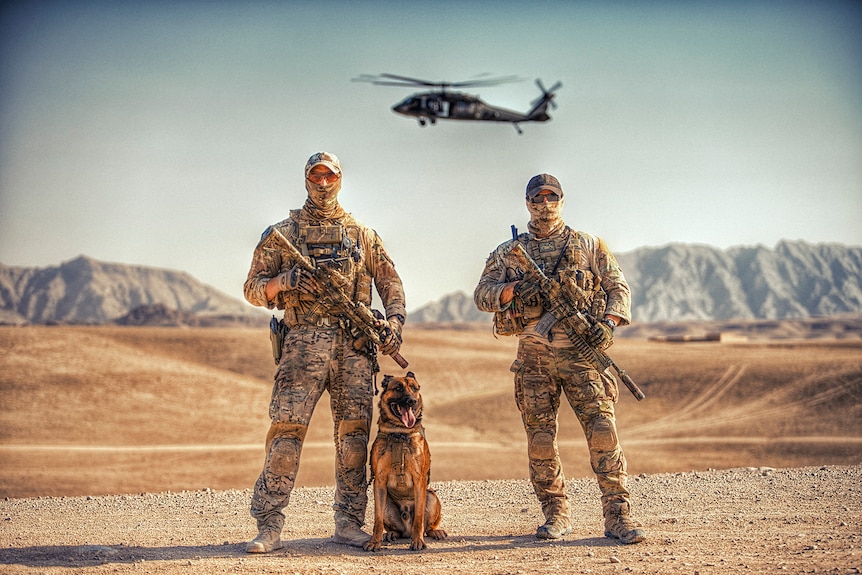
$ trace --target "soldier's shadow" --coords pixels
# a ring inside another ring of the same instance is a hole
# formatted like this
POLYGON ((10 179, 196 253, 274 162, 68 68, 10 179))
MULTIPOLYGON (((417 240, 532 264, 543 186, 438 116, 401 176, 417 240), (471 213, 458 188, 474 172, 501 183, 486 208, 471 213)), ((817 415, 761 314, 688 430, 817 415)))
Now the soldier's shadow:
POLYGON ((294 555, 315 556, 336 554, 341 555, 353 555, 359 557, 369 557, 385 555, 446 554, 459 554, 480 551, 486 551, 520 549, 534 549, 550 545, 558 547, 615 547, 621 543, 605 537, 595 537, 578 539, 569 537, 553 540, 538 539, 533 535, 514 536, 510 535, 502 536, 494 535, 484 536, 480 535, 462 536, 450 534, 446 540, 426 539, 427 548, 420 552, 411 551, 409 539, 400 539, 384 543, 380 551, 371 553, 358 548, 336 544, 326 539, 300 539, 285 541, 285 548, 278 552, 289 552, 294 555))
POLYGON ((157 547, 129 546, 120 544, 110 545, 84 545, 34 546, 0 549, 0 565, 21 565, 33 567, 86 567, 117 563, 131 563, 151 561, 189 560, 228 557, 234 557, 240 554, 245 555, 245 543, 232 544, 189 546, 171 546, 157 547))
MULTIPOLYGON (((380 551, 372 553, 356 548, 334 543, 329 537, 285 540, 283 549, 263 555, 248 554, 245 550, 245 542, 216 545, 149 547, 141 546, 112 545, 34 546, 0 549, 0 565, 19 565, 31 567, 90 567, 108 564, 127 564, 155 561, 192 561, 209 559, 247 557, 277 557, 281 555, 299 555, 324 558, 333 555, 353 555, 359 557, 370 557, 384 555, 413 555, 418 553, 409 549, 409 540, 403 539, 385 543, 380 551)), ((614 541, 604 538, 539 540, 532 536, 454 536, 442 541, 430 540, 422 554, 444 554, 494 550, 536 548, 544 545, 588 547, 606 547, 618 545, 614 541)))

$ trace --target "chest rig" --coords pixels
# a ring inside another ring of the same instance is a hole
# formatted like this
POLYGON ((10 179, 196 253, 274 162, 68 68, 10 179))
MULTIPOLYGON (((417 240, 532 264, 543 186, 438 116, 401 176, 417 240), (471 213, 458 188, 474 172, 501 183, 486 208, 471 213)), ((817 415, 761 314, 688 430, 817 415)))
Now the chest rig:
MULTIPOLYGON (((297 248, 315 267, 331 269, 337 272, 347 280, 342 287, 353 300, 367 305, 371 305, 371 277, 365 266, 365 257, 360 239, 361 231, 358 226, 337 222, 333 223, 308 221, 301 218, 299 211, 292 212, 291 240, 297 248)), ((330 325, 338 319, 330 316, 330 312, 313 295, 296 292, 289 292, 285 308, 285 322, 290 326, 302 323, 317 325, 330 325)))
MULTIPOLYGON (((522 244, 529 255, 548 278, 571 285, 572 290, 577 296, 577 306, 579 310, 585 310, 596 317, 603 317, 607 300, 598 279, 591 270, 587 255, 582 248, 579 234, 567 226, 563 233, 550 238, 536 238, 526 234, 520 234, 516 240, 522 244)), ((545 310, 538 297, 531 301, 519 301, 517 297, 512 306, 502 312, 496 312, 494 320, 494 332, 500 335, 513 335, 523 331, 525 324, 541 317, 545 310)), ((506 281, 513 281, 521 279, 518 270, 507 266, 506 273, 506 281)))
POLYGON ((592 271, 587 255, 582 248, 580 234, 566 226, 564 233, 554 238, 532 238, 526 242, 525 247, 532 258, 547 276, 571 287, 571 292, 577 295, 577 306, 579 310, 586 311, 599 318, 603 317, 606 305, 606 296, 599 279, 592 271))
POLYGON ((353 238, 348 233, 348 229, 339 223, 335 224, 300 222, 297 231, 297 246, 301 252, 305 256, 317 267, 323 267, 337 271, 346 277, 353 278, 355 266, 362 261, 362 253, 355 233, 353 238))

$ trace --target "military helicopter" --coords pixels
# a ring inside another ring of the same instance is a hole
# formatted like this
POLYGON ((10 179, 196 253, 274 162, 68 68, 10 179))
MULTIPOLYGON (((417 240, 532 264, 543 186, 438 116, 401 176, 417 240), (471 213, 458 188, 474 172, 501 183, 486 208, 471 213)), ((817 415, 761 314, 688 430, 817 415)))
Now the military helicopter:
POLYGON ((519 77, 509 76, 480 80, 457 82, 432 82, 420 79, 384 73, 377 75, 362 74, 351 81, 371 83, 375 85, 404 87, 413 86, 423 86, 436 88, 438 90, 414 94, 392 107, 393 112, 410 117, 416 117, 420 126, 433 125, 438 119, 453 120, 511 122, 519 134, 523 133, 519 125, 522 122, 544 122, 551 119, 547 112, 548 107, 556 108, 556 103, 552 102, 556 91, 562 86, 561 82, 555 83, 550 89, 546 89, 538 78, 535 82, 543 94, 531 103, 531 109, 525 113, 516 112, 487 104, 477 97, 460 92, 449 91, 450 88, 456 88, 497 85, 509 82, 520 81, 519 77))

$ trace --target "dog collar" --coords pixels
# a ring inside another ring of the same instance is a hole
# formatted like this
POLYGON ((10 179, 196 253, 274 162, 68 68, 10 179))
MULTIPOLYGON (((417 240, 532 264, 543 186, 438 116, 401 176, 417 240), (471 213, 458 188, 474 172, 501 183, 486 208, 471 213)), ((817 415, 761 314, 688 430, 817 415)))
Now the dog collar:
POLYGON ((424 428, 419 424, 409 429, 405 427, 389 425, 387 424, 381 424, 378 429, 378 434, 395 435, 404 435, 406 436, 416 434, 424 434, 424 428))

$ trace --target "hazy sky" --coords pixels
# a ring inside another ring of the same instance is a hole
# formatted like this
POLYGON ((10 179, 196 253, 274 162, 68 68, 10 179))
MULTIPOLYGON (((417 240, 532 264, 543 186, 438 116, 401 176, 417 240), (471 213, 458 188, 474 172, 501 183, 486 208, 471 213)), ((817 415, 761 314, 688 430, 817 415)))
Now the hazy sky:
POLYGON ((567 199, 564 215, 571 226, 602 236, 616 253, 679 241, 724 247, 761 244, 771 248, 782 239, 862 244, 862 10, 856 2, 479 2, 439 0, 435 2, 181 2, 44 2, 29 0, 0 7, 0 264, 49 267, 82 255, 106 261, 183 270, 238 299, 259 233, 305 201, 303 166, 309 155, 322 149, 339 155, 344 168, 343 206, 380 233, 404 280, 410 310, 458 289, 471 294, 489 251, 510 236, 510 224, 525 228, 524 184, 537 172, 550 172, 561 180, 567 199), (466 90, 490 103, 525 112, 539 92, 533 80, 563 83, 550 123, 523 125, 523 136, 508 124, 444 122, 423 128, 389 109, 415 90, 350 82, 353 76, 383 72, 455 83, 485 74, 521 76, 524 82, 466 90))

